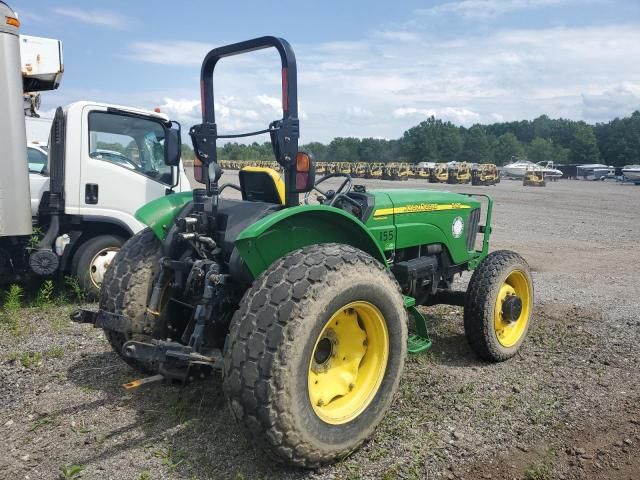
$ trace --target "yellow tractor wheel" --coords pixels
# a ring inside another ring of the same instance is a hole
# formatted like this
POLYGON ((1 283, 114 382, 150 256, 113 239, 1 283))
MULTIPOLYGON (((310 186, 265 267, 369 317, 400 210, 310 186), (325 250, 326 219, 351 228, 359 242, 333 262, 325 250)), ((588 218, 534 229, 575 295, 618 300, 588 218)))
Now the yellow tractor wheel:
POLYGON ((245 295, 234 317, 225 348, 223 386, 234 416, 264 450, 284 463, 311 468, 341 460, 357 448, 371 435, 390 405, 397 390, 407 350, 407 315, 397 282, 382 265, 367 254, 350 246, 337 244, 320 244, 295 251, 277 261, 257 279, 245 295))
POLYGON ((528 264, 522 257, 514 252, 502 250, 490 253, 474 272, 468 286, 464 314, 464 323, 466 336, 472 348, 481 358, 491 361, 503 361, 516 354, 523 342, 530 327, 533 311, 533 284, 528 264))

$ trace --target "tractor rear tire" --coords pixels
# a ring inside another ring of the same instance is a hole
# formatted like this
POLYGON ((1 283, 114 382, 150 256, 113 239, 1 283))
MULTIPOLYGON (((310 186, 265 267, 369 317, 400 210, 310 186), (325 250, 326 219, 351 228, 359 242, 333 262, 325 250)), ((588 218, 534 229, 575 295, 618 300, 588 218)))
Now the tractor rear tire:
MULTIPOLYGON (((160 242, 151 230, 147 228, 130 238, 122 247, 114 259, 112 264, 106 272, 100 293, 100 309, 113 313, 127 316, 134 322, 144 323, 148 296, 161 254, 161 246, 160 242)), ((135 369, 151 375, 157 371, 157 366, 152 363, 135 360, 124 355, 122 349, 123 345, 134 337, 130 334, 104 329, 106 337, 115 352, 128 364, 135 369)), ((135 340, 147 340, 151 338, 145 335, 135 334, 135 340)))
POLYGON ((471 347, 478 356, 486 361, 499 362, 509 359, 517 353, 527 334, 533 314, 534 294, 530 269, 526 261, 517 253, 505 250, 491 252, 474 271, 467 290, 464 311, 464 326, 467 339, 471 347), (504 303, 514 296, 520 300, 519 308, 504 303), (507 307, 513 313, 510 318, 507 313, 507 307))
POLYGON ((313 468, 340 460, 355 450, 371 435, 390 405, 397 390, 407 351, 407 316, 399 286, 383 265, 361 250, 342 244, 320 244, 297 250, 276 261, 257 279, 246 293, 234 318, 225 347, 223 385, 233 415, 249 436, 276 461, 306 468, 313 468))

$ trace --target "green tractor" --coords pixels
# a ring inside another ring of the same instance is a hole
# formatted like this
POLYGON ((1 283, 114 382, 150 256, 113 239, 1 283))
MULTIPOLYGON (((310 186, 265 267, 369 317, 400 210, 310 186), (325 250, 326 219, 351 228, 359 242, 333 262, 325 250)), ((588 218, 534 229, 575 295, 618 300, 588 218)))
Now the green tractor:
POLYGON ((158 199, 139 209, 136 217, 150 227, 130 239, 116 256, 103 281, 98 311, 78 310, 72 318, 102 328, 114 350, 132 367, 150 376, 127 385, 134 386, 161 379, 185 383, 221 369, 222 386, 236 420, 267 453, 281 462, 311 468, 338 461, 355 450, 371 435, 390 406, 397 391, 407 353, 423 352, 431 346, 425 321, 416 306, 443 303, 464 306, 464 325, 469 344, 481 359, 503 362, 517 353, 530 325, 533 307, 533 288, 529 267, 523 258, 511 251, 488 252, 492 201, 486 196, 486 225, 480 225, 482 201, 476 196, 417 189, 367 190, 344 173, 330 173, 315 181, 313 156, 298 150, 299 133, 296 61, 290 45, 282 38, 264 37, 211 50, 204 59, 201 72, 203 123, 189 129, 197 157, 196 178, 207 187, 158 199), (213 71, 221 58, 270 47, 277 49, 282 61, 282 117, 258 133, 270 133, 275 158, 283 170, 283 179, 273 169, 253 167, 239 171, 239 185, 219 184, 222 173, 216 159, 216 141, 233 136, 218 133, 214 112, 213 71), (454 276, 474 269, 466 292, 452 291, 454 276), (242 199, 225 198, 224 191, 232 188, 241 191, 242 199), (308 203, 311 191, 318 192, 321 204, 308 203), (339 187, 328 190, 325 181, 338 178, 339 187), (409 316, 415 321, 415 334, 408 334, 409 316), (477 234, 482 234, 481 248, 476 249, 477 234))

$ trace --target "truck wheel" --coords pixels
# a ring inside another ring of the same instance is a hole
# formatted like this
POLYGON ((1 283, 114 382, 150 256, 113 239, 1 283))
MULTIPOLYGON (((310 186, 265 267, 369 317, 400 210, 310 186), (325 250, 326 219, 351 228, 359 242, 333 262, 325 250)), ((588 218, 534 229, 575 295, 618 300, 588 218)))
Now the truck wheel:
POLYGON ((382 265, 366 253, 347 245, 325 244, 310 246, 293 252, 277 261, 257 279, 246 293, 232 321, 232 327, 225 346, 223 387, 235 418, 268 454, 278 461, 298 466, 312 468, 337 461, 356 449, 371 435, 391 403, 398 386, 406 355, 407 333, 407 316, 398 284, 382 265))
POLYGON ((106 273, 111 264, 124 241, 121 237, 112 235, 100 235, 89 240, 80 246, 72 262, 72 272, 77 279, 80 286, 92 297, 97 298, 106 273))
POLYGON ((490 253, 473 273, 467 291, 464 312, 464 321, 465 333, 470 345, 477 355, 483 359, 496 362, 507 360, 516 354, 525 338, 529 328, 533 311, 533 284, 528 264, 521 256, 511 251, 503 250, 490 253))
MULTIPOLYGON (((148 227, 130 238, 122 247, 116 256, 111 267, 106 272, 100 294, 100 309, 113 313, 125 315, 134 322, 144 323, 148 295, 161 254, 161 243, 148 227)), ((104 329, 107 339, 115 352, 128 364, 139 371, 150 374, 155 372, 157 368, 154 364, 135 360, 124 355, 122 351, 123 344, 132 339, 146 341, 150 340, 149 336, 139 334, 133 335, 104 329)))

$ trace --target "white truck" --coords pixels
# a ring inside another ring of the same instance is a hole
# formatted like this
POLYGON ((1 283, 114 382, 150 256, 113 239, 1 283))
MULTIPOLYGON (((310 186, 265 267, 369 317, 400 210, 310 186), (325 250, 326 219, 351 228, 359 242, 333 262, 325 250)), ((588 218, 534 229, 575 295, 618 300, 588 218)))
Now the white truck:
MULTIPOLYGON (((23 93, 57 88, 63 70, 61 50, 54 64, 44 62, 44 53, 32 55, 41 65, 28 71, 20 61, 20 53, 18 32, 19 24, 14 13, 7 5, 0 1, 0 108, 8 113, 0 116, 0 264, 0 281, 13 281, 30 274, 49 276, 59 273, 75 275, 81 286, 90 291, 97 292, 106 269, 123 242, 144 227, 134 216, 136 210, 154 198, 191 188, 180 161, 180 126, 160 113, 128 107, 83 101, 58 108, 51 124, 48 146, 41 139, 27 144, 23 93)), ((31 42, 45 51, 47 42, 31 42)))

